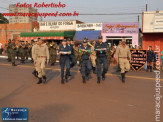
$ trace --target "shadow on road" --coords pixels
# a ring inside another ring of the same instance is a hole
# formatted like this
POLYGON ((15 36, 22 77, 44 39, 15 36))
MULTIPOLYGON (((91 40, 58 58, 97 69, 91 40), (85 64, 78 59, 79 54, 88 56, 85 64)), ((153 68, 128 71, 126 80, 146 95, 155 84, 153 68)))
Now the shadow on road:
POLYGON ((55 105, 44 106, 40 109, 34 110, 35 109, 30 110, 29 115, 29 122, 59 122, 64 120, 64 116, 68 114, 67 113, 72 109, 72 107, 64 104, 53 104, 55 105))
POLYGON ((53 80, 54 77, 56 77, 60 76, 60 72, 59 71, 47 70, 46 71, 47 76, 46 74, 47 78, 47 83, 53 80))

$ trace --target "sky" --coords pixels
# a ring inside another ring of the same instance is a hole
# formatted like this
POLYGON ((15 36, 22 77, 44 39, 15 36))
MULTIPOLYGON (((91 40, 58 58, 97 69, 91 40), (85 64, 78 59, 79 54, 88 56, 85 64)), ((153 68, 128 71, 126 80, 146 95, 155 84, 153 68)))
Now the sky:
MULTIPOLYGON (((52 0, 20 0, 22 1, 18 0, 0 0, 0 13, 6 13, 9 11, 5 8, 8 8, 9 4, 15 4, 19 2, 22 3, 34 4, 36 2, 41 3, 43 2, 48 4, 53 2, 54 3, 58 4, 60 1, 62 4, 66 4, 66 7, 64 8, 38 8, 38 12, 49 13, 55 12, 57 11, 61 13, 78 11, 79 15, 80 16, 74 17, 49 17, 43 18, 43 21, 60 20, 79 20, 83 22, 89 23, 108 22, 137 22, 138 20, 138 14, 122 15, 120 14, 122 13, 142 13, 146 8, 146 4, 148 4, 148 11, 150 11, 163 10, 163 0, 52 0), (81 14, 118 14, 120 15, 80 15, 81 14)), ((140 25, 141 23, 141 14, 140 15, 140 25)), ((38 21, 42 20, 41 19, 39 16, 38 21)))

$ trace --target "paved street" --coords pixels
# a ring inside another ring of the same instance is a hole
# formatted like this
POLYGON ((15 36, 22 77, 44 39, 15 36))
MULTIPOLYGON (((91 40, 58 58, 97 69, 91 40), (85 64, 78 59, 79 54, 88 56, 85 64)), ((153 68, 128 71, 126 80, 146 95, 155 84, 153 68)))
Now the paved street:
MULTIPOLYGON (((10 63, 8 63, 6 59, 0 59, 0 107, 27 107, 29 110, 29 122, 155 122, 155 101, 154 97, 155 91, 155 74, 150 72, 146 73, 143 68, 139 73, 132 70, 127 74, 126 84, 121 84, 119 73, 115 72, 115 67, 113 66, 110 67, 106 80, 100 84, 96 84, 96 76, 93 74, 91 74, 90 79, 86 84, 83 85, 78 65, 71 70, 72 77, 69 78, 69 82, 64 85, 60 84, 60 68, 58 63, 54 66, 48 66, 46 70, 48 80, 47 84, 43 84, 37 85, 38 79, 31 74, 33 70, 33 65, 29 61, 25 64, 22 64, 16 61, 17 67, 12 67, 10 63)), ((163 87, 163 72, 161 75, 161 84, 163 87)), ((161 102, 161 106, 163 106, 163 102, 161 102)), ((162 88, 160 93, 163 93, 162 88)), ((161 113, 163 112, 162 108, 161 113)))

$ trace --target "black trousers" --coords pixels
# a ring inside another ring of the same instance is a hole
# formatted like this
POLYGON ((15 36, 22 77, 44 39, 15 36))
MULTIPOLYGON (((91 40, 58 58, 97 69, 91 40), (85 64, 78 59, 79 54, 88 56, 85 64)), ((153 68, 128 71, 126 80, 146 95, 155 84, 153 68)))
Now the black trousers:
POLYGON ((61 73, 61 77, 64 77, 64 71, 66 65, 66 74, 67 76, 70 72, 70 61, 68 56, 62 56, 61 55, 60 60, 61 73))
POLYGON ((107 59, 106 57, 97 57, 96 61, 97 69, 97 77, 100 77, 103 73, 104 74, 106 74, 108 70, 108 66, 107 59), (103 72, 101 70, 102 64, 103 66, 103 72), (102 72, 102 74, 101 73, 102 72))

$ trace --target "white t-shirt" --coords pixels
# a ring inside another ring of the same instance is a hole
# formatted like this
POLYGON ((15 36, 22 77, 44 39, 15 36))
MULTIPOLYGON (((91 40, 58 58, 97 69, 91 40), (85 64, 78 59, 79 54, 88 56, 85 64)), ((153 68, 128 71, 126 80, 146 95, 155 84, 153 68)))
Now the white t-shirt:
POLYGON ((0 50, 2 47, 2 43, 0 43, 0 50))

